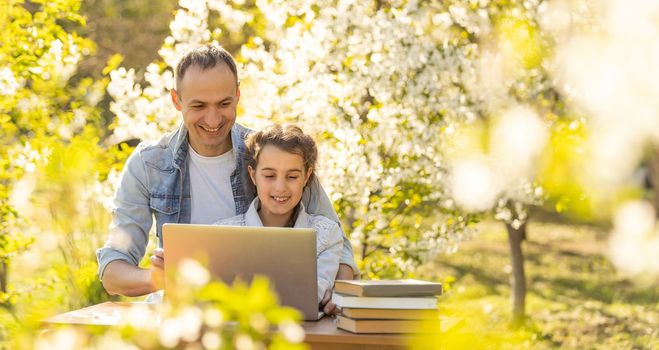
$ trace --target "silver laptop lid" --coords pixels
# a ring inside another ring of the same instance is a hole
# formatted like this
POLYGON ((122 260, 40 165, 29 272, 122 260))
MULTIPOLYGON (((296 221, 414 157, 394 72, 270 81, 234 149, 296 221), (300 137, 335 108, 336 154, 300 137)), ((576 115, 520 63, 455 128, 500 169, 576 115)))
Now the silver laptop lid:
POLYGON ((263 275, 268 277, 278 296, 281 304, 297 308, 303 313, 305 320, 315 320, 319 318, 317 294, 316 237, 315 231, 311 229, 289 228, 225 226, 184 224, 164 224, 162 232, 165 255, 165 298, 171 288, 176 288, 175 281, 170 271, 174 271, 182 260, 188 258, 196 259, 207 266, 212 276, 230 284, 238 277, 249 283, 254 275, 263 275))

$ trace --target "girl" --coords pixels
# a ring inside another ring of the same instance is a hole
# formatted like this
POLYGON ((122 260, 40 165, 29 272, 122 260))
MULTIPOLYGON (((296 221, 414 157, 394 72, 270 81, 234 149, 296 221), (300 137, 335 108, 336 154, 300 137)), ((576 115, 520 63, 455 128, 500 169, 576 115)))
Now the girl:
MULTIPOLYGON (((317 157, 317 150, 314 140, 297 126, 291 125, 273 125, 261 131, 252 133, 246 140, 246 155, 249 175, 256 188, 257 196, 253 201, 245 214, 222 220, 216 223, 222 225, 312 228, 316 231, 317 245, 318 300, 323 304, 328 303, 335 277, 337 273, 342 250, 343 236, 337 223, 323 216, 308 214, 301 200, 303 191, 312 176, 317 157)), ((333 304, 325 305, 325 312, 335 312, 333 304)))

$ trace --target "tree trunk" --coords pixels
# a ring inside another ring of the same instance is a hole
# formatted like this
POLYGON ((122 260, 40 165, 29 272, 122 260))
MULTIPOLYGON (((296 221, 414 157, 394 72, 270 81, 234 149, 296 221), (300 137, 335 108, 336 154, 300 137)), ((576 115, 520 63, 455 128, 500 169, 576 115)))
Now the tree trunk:
POLYGON ((656 216, 659 217, 659 149, 658 147, 650 157, 649 164, 649 173, 650 181, 652 186, 653 194, 653 203, 655 211, 656 216))
POLYGON ((8 268, 7 263, 3 261, 4 262, 0 262, 0 291, 6 293, 7 291, 7 276, 8 268))
POLYGON ((513 307, 512 312, 513 316, 512 323, 515 327, 521 326, 525 320, 525 306, 526 286, 524 266, 524 259, 522 249, 522 242, 526 236, 526 223, 525 223, 516 229, 509 224, 506 224, 506 228, 508 233, 511 258, 512 272, 512 299, 513 307))

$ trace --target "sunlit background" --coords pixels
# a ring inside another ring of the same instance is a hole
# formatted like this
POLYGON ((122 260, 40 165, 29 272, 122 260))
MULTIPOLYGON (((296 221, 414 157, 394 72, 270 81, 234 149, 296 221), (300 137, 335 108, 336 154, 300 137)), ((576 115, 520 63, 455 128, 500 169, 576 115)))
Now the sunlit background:
MULTIPOLYGON (((157 1, 95 0, 25 1, 7 0, 0 3, 0 199, 0 341, 8 348, 138 348, 174 347, 181 338, 204 348, 302 347, 296 316, 275 320, 261 316, 278 309, 274 301, 245 316, 231 307, 231 300, 241 306, 246 289, 268 300, 267 285, 210 288, 228 304, 211 299, 223 312, 219 322, 214 310, 184 309, 159 329, 127 325, 132 332, 65 330, 34 339, 42 317, 112 299, 97 280, 94 251, 106 241, 112 197, 126 158, 139 141, 156 139, 179 125, 180 119, 169 98, 175 63, 190 48, 213 41, 225 46, 238 60, 242 94, 237 122, 256 129, 273 122, 296 122, 320 144, 320 180, 333 201, 365 279, 413 277, 443 282, 446 292, 440 301, 440 312, 465 320, 452 334, 438 334, 424 344, 452 348, 622 348, 651 349, 659 347, 659 191, 659 15, 659 2, 651 0, 537 0, 365 1, 313 0, 157 1), (226 318, 244 321, 246 333, 223 331, 226 318), (263 336, 263 325, 277 324, 281 338, 263 336), (197 325, 190 333, 166 331, 180 323, 197 325)), ((189 266, 189 279, 205 277, 203 267, 189 266)))

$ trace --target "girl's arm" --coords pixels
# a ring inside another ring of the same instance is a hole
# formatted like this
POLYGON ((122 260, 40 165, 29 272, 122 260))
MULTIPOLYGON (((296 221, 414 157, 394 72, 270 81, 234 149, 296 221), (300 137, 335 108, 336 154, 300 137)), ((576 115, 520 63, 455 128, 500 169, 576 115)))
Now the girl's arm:
POLYGON ((347 237, 343 233, 340 227, 340 222, 338 217, 328 196, 315 176, 312 176, 307 186, 305 187, 302 198, 302 202, 306 208, 308 213, 323 216, 338 224, 343 244, 340 263, 344 265, 341 268, 341 279, 352 279, 360 275, 354 260, 354 255, 351 243, 347 237), (353 274, 348 278, 347 274, 353 274))
POLYGON ((339 264, 342 252, 343 235, 337 224, 327 219, 323 218, 325 222, 321 225, 314 225, 317 232, 317 268, 318 290, 318 300, 321 301, 327 290, 331 290, 333 286, 335 278, 339 269, 339 264))

